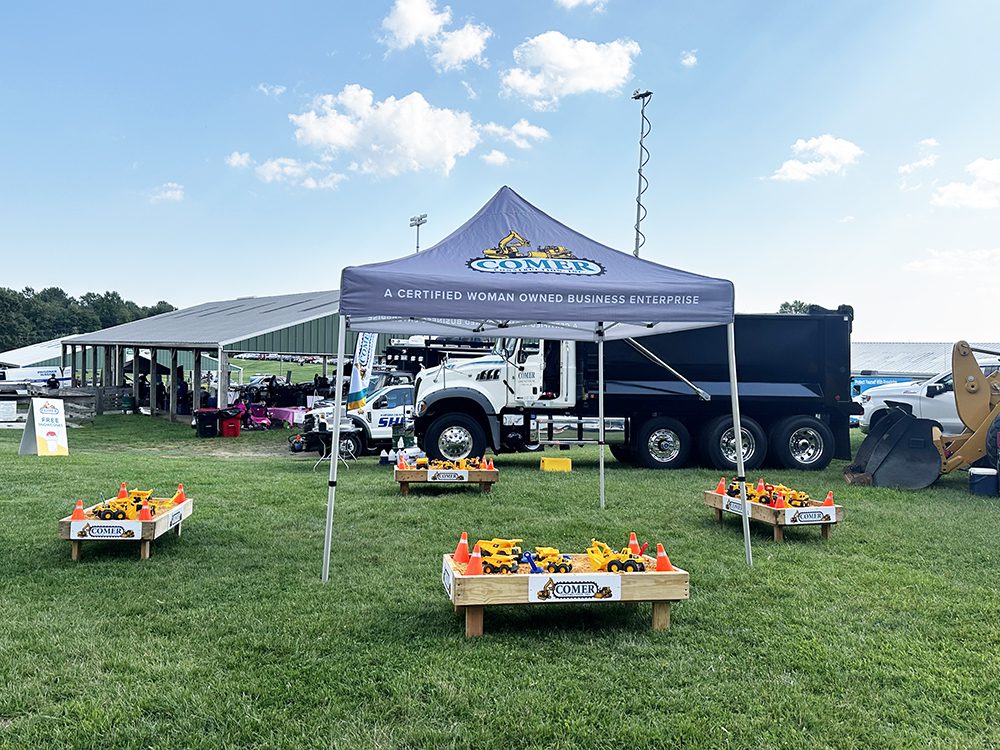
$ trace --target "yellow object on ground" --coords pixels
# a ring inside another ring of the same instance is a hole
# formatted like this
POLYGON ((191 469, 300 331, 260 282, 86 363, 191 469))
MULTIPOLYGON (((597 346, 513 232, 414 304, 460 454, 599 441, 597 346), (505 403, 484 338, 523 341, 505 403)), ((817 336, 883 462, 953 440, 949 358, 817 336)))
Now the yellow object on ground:
POLYGON ((561 472, 572 472, 572 458, 541 457, 540 462, 540 468, 542 471, 561 472))

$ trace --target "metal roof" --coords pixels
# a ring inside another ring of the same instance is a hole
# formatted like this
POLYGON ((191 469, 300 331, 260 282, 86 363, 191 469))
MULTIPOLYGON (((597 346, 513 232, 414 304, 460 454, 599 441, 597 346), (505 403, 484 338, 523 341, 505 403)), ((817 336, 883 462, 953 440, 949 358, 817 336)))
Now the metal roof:
POLYGON ((53 339, 0 353, 0 365, 16 367, 28 367, 46 362, 53 359, 58 360, 62 357, 61 339, 53 339))
POLYGON ((338 313, 339 291, 320 291, 267 297, 251 297, 207 303, 139 320, 91 333, 64 338, 61 343, 80 345, 120 345, 188 349, 198 348, 211 349, 326 317, 338 313))
MULTIPOLYGON (((851 342, 851 365, 852 373, 871 372, 882 375, 899 376, 928 377, 950 369, 952 352, 954 342, 851 342)), ((1000 343, 972 343, 972 347, 1000 351, 1000 343)), ((992 355, 976 354, 978 359, 988 358, 992 355)))

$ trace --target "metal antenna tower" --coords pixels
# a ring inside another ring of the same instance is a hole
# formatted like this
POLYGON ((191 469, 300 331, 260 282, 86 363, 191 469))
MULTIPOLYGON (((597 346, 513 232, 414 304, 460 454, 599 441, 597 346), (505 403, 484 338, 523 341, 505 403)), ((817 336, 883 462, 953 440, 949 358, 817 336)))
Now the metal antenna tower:
POLYGON ((648 182, 643 174, 643 168, 648 163, 650 156, 649 152, 644 145, 644 139, 651 131, 651 124, 645 113, 645 108, 652 95, 651 91, 641 91, 636 88, 631 99, 641 101, 641 108, 640 113, 641 117, 639 147, 638 181, 636 202, 635 245, 634 253, 635 257, 639 257, 639 250, 645 242, 645 236, 640 229, 641 221, 648 214, 641 201, 642 196, 648 187, 648 182))

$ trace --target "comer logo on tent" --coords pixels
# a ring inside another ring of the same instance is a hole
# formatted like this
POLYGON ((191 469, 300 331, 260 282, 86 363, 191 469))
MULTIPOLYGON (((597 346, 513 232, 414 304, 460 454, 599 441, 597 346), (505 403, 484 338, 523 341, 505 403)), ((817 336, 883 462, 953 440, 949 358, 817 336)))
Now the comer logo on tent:
POLYGON ((483 257, 470 259, 467 264, 470 269, 486 273, 547 273, 596 276, 604 273, 605 269, 600 263, 583 258, 577 258, 568 248, 551 245, 532 250, 529 241, 524 239, 517 231, 513 230, 496 245, 483 251, 483 257))

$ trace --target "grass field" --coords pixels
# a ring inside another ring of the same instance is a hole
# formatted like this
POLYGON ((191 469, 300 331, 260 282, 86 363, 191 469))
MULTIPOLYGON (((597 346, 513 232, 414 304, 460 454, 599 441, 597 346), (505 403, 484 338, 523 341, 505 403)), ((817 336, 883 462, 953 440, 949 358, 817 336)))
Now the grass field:
POLYGON ((1000 746, 995 715, 1000 704, 1000 602, 998 501, 967 495, 964 473, 916 493, 845 487, 839 462, 821 474, 783 473, 785 482, 819 495, 832 487, 846 508, 846 520, 824 544, 814 528, 789 532, 784 545, 774 545, 767 529, 754 527, 755 567, 745 567, 738 520, 717 525, 699 495, 719 480, 713 471, 650 472, 609 463, 607 511, 597 510, 595 450, 577 450, 571 475, 540 474, 536 456, 501 457, 502 480, 489 496, 453 488, 418 488, 404 501, 387 473, 367 458, 341 473, 331 583, 319 583, 327 477, 308 458, 284 455, 285 431, 228 440, 198 441, 189 427, 121 415, 70 433, 72 455, 65 460, 16 456, 18 433, 0 432, 0 679, 0 748, 613 748, 983 748, 1000 746), (594 536, 620 546, 632 529, 642 538, 664 543, 673 561, 691 572, 691 600, 674 607, 670 631, 651 632, 649 604, 487 608, 485 637, 468 641, 440 586, 440 554, 452 550, 462 529, 473 538, 508 535, 578 551, 594 536), (182 480, 196 505, 182 537, 165 536, 153 544, 153 559, 140 565, 135 545, 84 545, 84 560, 74 565, 55 527, 79 496, 90 501, 112 494, 121 480, 168 493, 182 480))
MULTIPOLYGON (((239 358, 235 358, 230 361, 235 365, 243 368, 243 379, 246 383, 253 375, 277 375, 285 378, 291 370, 292 382, 297 383, 311 382, 316 374, 322 374, 323 368, 322 364, 318 364, 290 362, 277 360, 251 360, 239 358)), ((335 369, 336 357, 331 357, 327 373, 332 374, 335 369)))

